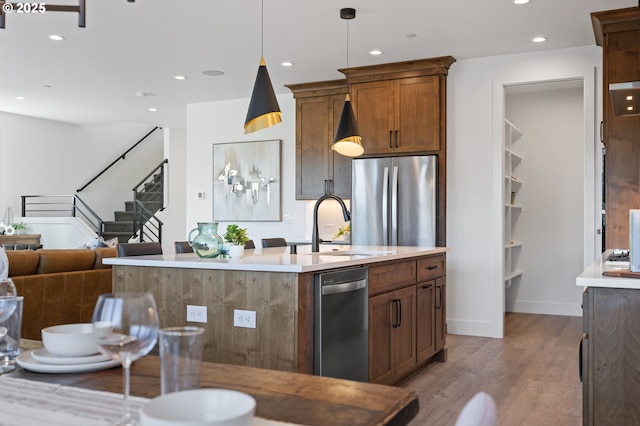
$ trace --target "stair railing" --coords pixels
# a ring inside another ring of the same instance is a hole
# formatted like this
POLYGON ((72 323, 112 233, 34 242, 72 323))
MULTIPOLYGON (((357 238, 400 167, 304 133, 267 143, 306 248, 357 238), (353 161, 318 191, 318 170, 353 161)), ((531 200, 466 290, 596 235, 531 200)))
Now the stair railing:
POLYGON ((160 202, 160 211, 164 210, 164 186, 165 172, 169 159, 165 159, 149 173, 132 189, 133 193, 133 233, 134 237, 139 237, 140 242, 144 242, 146 237, 151 239, 146 241, 156 241, 161 242, 162 228, 163 222, 152 212, 146 208, 144 200, 139 199, 140 195, 146 193, 146 187, 151 183, 159 182, 160 192, 160 199, 147 200, 147 202, 160 202))
POLYGON ((164 224, 157 216, 145 208, 144 204, 138 200, 134 200, 134 237, 138 237, 140 242, 150 241, 151 242, 162 242, 162 228, 164 224), (138 214, 141 220, 137 221, 138 214))
POLYGON ((83 219, 98 236, 102 236, 104 229, 104 221, 77 195, 21 195, 21 203, 22 217, 33 216, 64 216, 79 217, 83 219))
POLYGON ((95 181, 119 161, 125 159, 127 154, 137 147, 141 143, 148 137, 157 130, 162 128, 156 126, 144 136, 118 157, 111 163, 79 189, 77 189, 77 192, 81 192, 83 190, 95 181))

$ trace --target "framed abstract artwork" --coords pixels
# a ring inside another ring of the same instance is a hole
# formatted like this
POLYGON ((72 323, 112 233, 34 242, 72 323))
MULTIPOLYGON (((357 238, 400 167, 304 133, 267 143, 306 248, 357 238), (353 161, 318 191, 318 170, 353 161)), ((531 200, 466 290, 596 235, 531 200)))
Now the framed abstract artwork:
POLYGON ((222 143, 213 145, 213 221, 281 221, 281 140, 267 140, 265 141, 222 143))

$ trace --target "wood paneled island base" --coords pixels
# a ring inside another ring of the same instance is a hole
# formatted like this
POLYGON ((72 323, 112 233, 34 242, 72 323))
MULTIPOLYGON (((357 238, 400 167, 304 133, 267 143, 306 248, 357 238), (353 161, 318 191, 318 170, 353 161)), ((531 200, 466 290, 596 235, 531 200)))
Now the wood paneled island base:
MULTIPOLYGON (((417 415, 419 408, 418 399, 415 393, 406 389, 301 374, 225 364, 202 363, 201 387, 231 389, 247 393, 256 399, 256 416, 268 419, 305 425, 406 425, 417 415)), ((96 390, 122 393, 122 372, 120 367, 96 372, 80 374, 45 374, 33 373, 20 369, 9 374, 13 377, 96 390)), ((152 398, 160 395, 159 360, 158 356, 148 356, 133 363, 131 370, 131 395, 152 398)))

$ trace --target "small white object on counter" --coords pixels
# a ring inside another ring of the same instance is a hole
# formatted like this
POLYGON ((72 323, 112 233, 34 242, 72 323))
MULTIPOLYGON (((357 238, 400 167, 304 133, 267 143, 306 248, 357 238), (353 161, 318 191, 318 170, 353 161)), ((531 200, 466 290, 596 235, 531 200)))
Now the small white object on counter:
POLYGON ((633 209, 629 211, 629 241, 630 259, 629 270, 632 272, 640 272, 640 210, 633 209))

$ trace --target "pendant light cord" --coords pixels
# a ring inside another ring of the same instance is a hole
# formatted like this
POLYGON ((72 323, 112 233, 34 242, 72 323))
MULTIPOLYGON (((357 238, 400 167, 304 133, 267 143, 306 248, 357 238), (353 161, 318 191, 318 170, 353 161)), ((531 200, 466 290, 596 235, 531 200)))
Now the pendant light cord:
POLYGON ((264 0, 261 0, 261 57, 264 57, 264 0))

